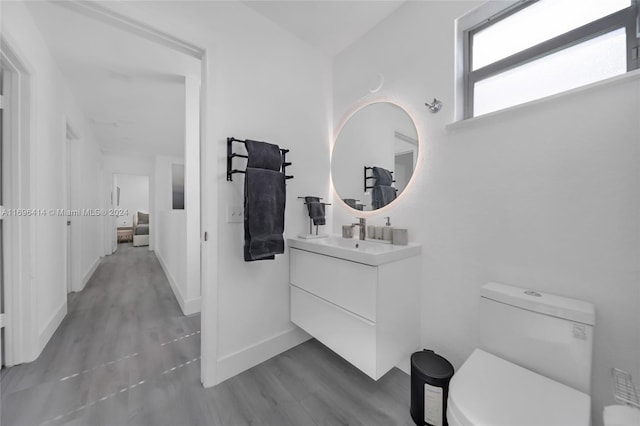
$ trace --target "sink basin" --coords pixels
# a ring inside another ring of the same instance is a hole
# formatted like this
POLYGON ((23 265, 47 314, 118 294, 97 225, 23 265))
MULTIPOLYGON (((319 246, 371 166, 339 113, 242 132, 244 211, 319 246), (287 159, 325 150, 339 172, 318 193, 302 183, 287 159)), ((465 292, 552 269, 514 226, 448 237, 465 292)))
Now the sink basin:
POLYGON ((287 243, 290 247, 329 256, 373 266, 376 266, 396 261, 421 254, 421 244, 411 244, 404 246, 380 243, 372 241, 342 238, 337 236, 330 236, 326 238, 309 239, 293 238, 288 238, 287 243))

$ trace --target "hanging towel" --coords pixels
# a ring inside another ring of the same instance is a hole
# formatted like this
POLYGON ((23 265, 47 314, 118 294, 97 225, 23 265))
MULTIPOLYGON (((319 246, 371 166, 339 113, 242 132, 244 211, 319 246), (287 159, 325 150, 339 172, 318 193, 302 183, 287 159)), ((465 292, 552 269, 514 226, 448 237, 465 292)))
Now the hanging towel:
POLYGON ((371 195, 372 199, 372 209, 378 209, 387 205, 396 198, 396 189, 390 186, 378 185, 373 187, 371 195))
POLYGON ((270 170, 280 171, 282 166, 282 155, 278 145, 262 142, 250 140, 246 140, 245 144, 248 154, 247 168, 267 169, 270 170))
POLYGON ((284 241, 283 237, 284 227, 284 219, 286 195, 285 190, 285 175, 278 171, 247 167, 245 177, 244 224, 245 233, 244 256, 245 261, 251 261, 269 259, 274 259, 274 254, 280 254, 284 252, 284 241))
POLYGON ((386 186, 390 186, 393 181, 392 173, 388 170, 381 167, 373 166, 372 170, 375 180, 374 186, 380 186, 378 185, 386 186))
POLYGON ((305 202, 307 205, 309 216, 313 221, 313 224, 317 226, 326 224, 325 211, 325 207, 324 203, 320 202, 320 197, 305 196, 305 202))

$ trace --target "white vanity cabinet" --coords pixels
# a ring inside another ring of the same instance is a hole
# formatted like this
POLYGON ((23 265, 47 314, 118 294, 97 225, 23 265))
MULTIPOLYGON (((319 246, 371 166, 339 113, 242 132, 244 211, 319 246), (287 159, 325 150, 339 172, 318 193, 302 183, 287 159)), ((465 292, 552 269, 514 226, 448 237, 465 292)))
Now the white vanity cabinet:
POLYGON ((406 257, 380 264, 369 265, 293 247, 290 243, 290 273, 291 321, 300 327, 375 380, 403 361, 407 363, 411 353, 418 349, 420 344, 420 250, 412 250, 406 257))

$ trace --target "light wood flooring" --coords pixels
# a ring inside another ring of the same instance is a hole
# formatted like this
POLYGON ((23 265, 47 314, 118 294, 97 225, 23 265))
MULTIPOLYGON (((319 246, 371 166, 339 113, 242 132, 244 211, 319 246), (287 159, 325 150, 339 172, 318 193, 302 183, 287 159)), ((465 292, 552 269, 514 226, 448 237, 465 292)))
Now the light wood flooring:
POLYGON ((20 425, 138 425, 161 426, 215 425, 226 426, 246 425, 299 426, 332 425, 412 425, 409 410, 409 376, 395 368, 376 383, 317 341, 312 339, 212 388, 204 389, 200 381, 200 315, 183 316, 155 255, 145 247, 133 247, 129 244, 120 244, 116 254, 105 258, 83 291, 69 296, 69 313, 37 361, 3 370, 0 380, 1 395, 0 422, 3 426, 20 425))

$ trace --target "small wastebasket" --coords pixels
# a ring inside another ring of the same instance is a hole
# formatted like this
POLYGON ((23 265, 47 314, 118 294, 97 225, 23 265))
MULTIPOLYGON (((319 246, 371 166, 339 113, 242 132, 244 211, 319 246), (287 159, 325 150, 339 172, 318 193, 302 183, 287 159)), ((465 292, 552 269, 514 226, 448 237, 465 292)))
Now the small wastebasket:
POLYGON ((450 362, 430 350, 425 350, 411 354, 411 404, 410 413, 417 426, 448 426, 446 415, 447 402, 449 383, 454 373, 454 369, 450 362))

